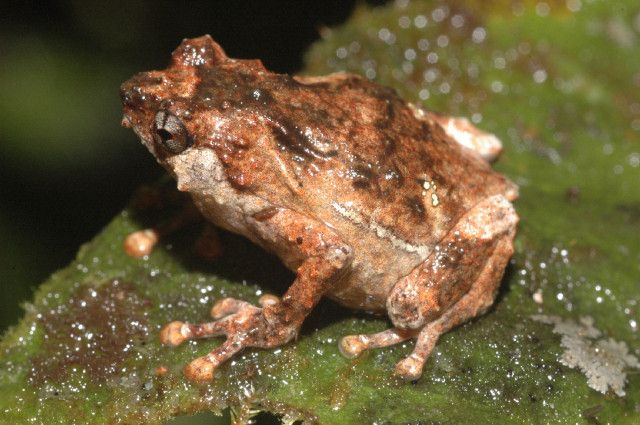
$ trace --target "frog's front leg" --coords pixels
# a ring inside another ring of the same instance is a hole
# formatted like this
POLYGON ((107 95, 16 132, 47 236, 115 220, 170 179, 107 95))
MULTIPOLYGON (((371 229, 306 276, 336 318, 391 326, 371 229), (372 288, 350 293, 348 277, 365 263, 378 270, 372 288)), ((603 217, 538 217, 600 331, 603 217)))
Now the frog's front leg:
POLYGON ((243 301, 232 299, 221 300, 212 309, 212 315, 220 320, 197 325, 178 322, 173 322, 165 326, 161 332, 161 343, 168 345, 177 345, 189 339, 226 335, 226 341, 208 354, 194 360, 185 367, 184 373, 191 381, 206 382, 212 379, 216 367, 244 348, 249 347, 267 348, 285 344, 296 336, 304 319, 350 263, 352 253, 350 247, 345 244, 336 233, 323 224, 301 214, 285 209, 273 209, 248 218, 248 226, 261 244, 279 253, 281 258, 288 266, 296 271, 296 279, 279 301, 269 298, 261 299, 262 307, 257 307, 243 301))
POLYGON ((506 264, 513 252, 512 243, 518 218, 511 204, 500 194, 482 202, 468 212, 442 241, 428 258, 394 286, 387 300, 387 310, 395 328, 377 334, 348 336, 341 341, 340 350, 349 357, 357 356, 365 349, 392 345, 415 337, 418 341, 412 354, 398 363, 396 367, 396 374, 406 379, 414 380, 420 377, 425 362, 441 334, 482 313, 492 304, 506 264))

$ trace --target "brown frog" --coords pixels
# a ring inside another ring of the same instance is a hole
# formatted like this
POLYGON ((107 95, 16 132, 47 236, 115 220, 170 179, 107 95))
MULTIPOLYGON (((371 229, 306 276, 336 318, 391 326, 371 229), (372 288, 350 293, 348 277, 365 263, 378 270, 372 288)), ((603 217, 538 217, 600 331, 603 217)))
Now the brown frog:
POLYGON ((161 330, 161 342, 175 346, 188 339, 226 335, 226 341, 207 355, 190 362, 183 370, 188 378, 199 383, 211 380, 218 365, 246 347, 275 347, 295 339, 302 323, 323 295, 351 308, 387 314, 394 327, 378 334, 345 336, 340 343, 341 352, 351 358, 368 348, 389 346, 413 338, 417 340, 414 352, 396 365, 396 374, 411 381, 420 377, 426 360, 441 334, 486 311, 492 303, 510 255, 518 218, 510 201, 517 197, 517 186, 491 169, 487 161, 499 153, 500 141, 463 120, 437 115, 404 102, 393 90, 346 72, 317 77, 288 76, 267 71, 259 60, 233 60, 208 36, 185 40, 174 52, 168 69, 139 73, 121 86, 125 126, 132 128, 163 167, 176 178, 178 190, 188 192, 205 218, 218 226, 242 235, 278 256, 297 276, 282 298, 262 298, 260 307, 230 297, 217 302, 210 311, 215 321, 202 324, 172 322, 161 330))

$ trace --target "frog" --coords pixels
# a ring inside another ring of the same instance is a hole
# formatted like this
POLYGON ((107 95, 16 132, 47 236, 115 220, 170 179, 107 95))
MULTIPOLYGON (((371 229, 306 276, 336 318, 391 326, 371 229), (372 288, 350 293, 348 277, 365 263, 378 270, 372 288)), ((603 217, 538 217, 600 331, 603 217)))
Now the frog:
POLYGON ((186 192, 207 222, 242 236, 278 257, 296 276, 282 297, 263 296, 256 305, 236 298, 221 298, 211 308, 212 321, 197 324, 175 320, 160 329, 160 343, 172 347, 193 339, 225 336, 224 342, 182 368, 187 379, 197 383, 210 383, 221 365, 246 348, 270 349, 295 341, 304 320, 324 296, 351 309, 388 316, 390 328, 375 334, 344 335, 337 346, 343 355, 353 359, 368 350, 415 340, 413 351, 397 363, 392 374, 410 381, 418 380, 440 335, 486 312, 494 302, 503 275, 513 253, 513 243, 519 218, 512 203, 518 196, 518 186, 492 168, 490 163, 501 151, 500 139, 465 120, 429 111, 402 99, 396 91, 356 74, 340 72, 322 76, 293 76, 268 71, 259 59, 231 59, 209 35, 184 40, 173 53, 167 69, 138 73, 122 84, 123 126, 131 128, 161 166, 175 179, 178 191, 186 192))

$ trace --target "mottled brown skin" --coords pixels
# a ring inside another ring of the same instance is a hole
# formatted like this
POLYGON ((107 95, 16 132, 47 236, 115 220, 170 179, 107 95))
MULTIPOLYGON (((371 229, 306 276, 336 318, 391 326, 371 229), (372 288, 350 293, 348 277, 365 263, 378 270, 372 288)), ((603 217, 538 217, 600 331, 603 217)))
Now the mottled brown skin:
MULTIPOLYGON (((406 378, 417 379, 438 335, 485 310, 490 305, 511 252, 517 217, 509 201, 517 196, 517 186, 491 169, 485 158, 497 155, 500 145, 490 145, 489 155, 467 143, 464 148, 448 135, 441 125, 444 118, 404 102, 394 91, 352 74, 334 74, 322 77, 294 77, 268 72, 258 60, 231 60, 209 36, 184 41, 173 54, 171 65, 165 70, 140 73, 123 84, 124 124, 132 128, 161 164, 176 177, 180 190, 189 192, 203 215, 214 224, 243 235, 278 256, 298 276, 280 301, 265 301, 260 309, 238 300, 222 299, 211 311, 217 321, 197 326, 174 321, 162 330, 162 342, 175 346, 186 339, 225 334, 228 341, 208 355, 188 364, 184 373, 194 381, 210 381, 217 366, 244 347, 274 347, 293 339, 305 317, 325 294, 347 306, 381 313, 387 311, 395 328, 378 337, 356 336, 344 338, 341 348, 346 355, 355 355, 365 348, 388 345, 414 336, 418 341, 415 352, 398 366, 397 373, 406 378)), ((472 135, 482 133, 465 122, 472 135)))

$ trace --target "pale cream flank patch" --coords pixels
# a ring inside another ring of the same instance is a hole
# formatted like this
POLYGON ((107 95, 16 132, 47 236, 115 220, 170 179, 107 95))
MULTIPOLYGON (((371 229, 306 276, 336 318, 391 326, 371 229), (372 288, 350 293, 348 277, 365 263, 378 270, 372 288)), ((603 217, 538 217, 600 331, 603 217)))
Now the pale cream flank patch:
POLYGON ((341 204, 333 201, 332 205, 335 210, 341 215, 357 225, 361 225, 368 228, 374 232, 379 238, 388 240, 394 247, 408 252, 417 254, 423 260, 427 258, 432 250, 429 246, 412 244, 398 237, 390 230, 372 220, 368 222, 359 212, 352 208, 351 202, 341 204))

